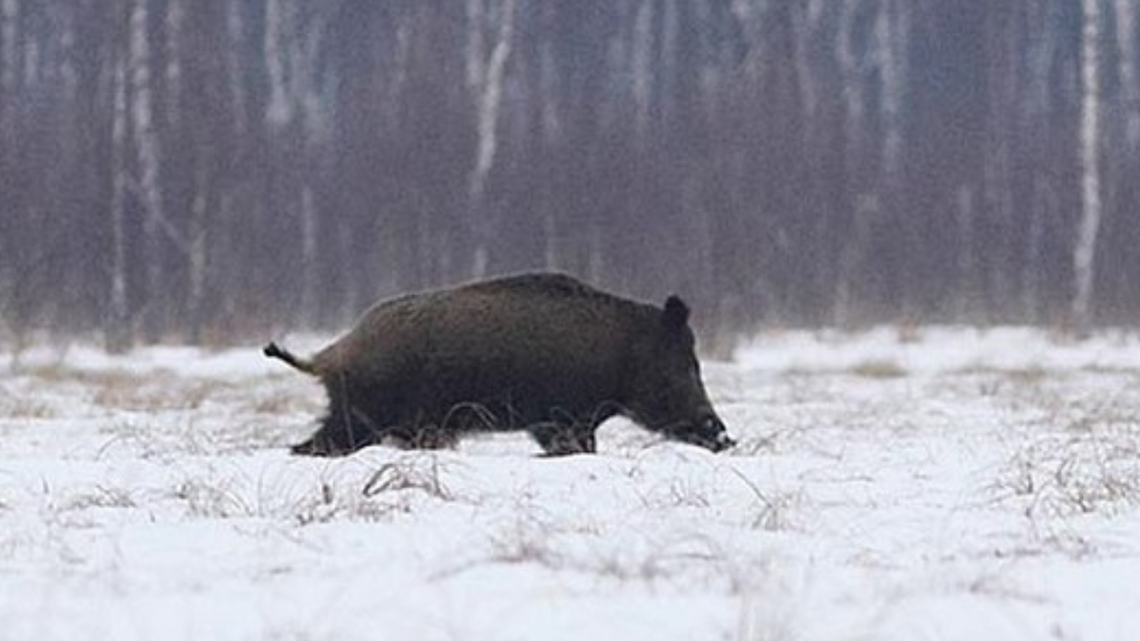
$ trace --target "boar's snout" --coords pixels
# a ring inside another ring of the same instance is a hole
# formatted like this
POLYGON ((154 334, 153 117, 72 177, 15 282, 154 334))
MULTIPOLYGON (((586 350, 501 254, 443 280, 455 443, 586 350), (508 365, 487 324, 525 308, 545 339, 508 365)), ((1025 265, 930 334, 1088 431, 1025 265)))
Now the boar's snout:
POLYGON ((713 452, 720 452, 736 445, 736 441, 729 436, 723 423, 715 414, 709 414, 692 424, 684 426, 673 435, 680 440, 691 444, 703 447, 713 452))

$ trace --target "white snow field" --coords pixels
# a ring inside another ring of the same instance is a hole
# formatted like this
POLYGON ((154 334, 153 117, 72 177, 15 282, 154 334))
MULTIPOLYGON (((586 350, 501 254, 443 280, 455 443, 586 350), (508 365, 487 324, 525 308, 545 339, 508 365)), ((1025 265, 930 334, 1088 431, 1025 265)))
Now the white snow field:
POLYGON ((340 460, 288 456, 286 446, 309 435, 325 400, 318 383, 248 349, 214 352, 185 348, 148 348, 117 358, 86 347, 36 348, 0 358, 0 641, 12 640, 609 640, 1104 640, 1140 638, 1140 338, 1109 332, 1081 342, 1060 342, 1037 330, 933 328, 860 334, 771 332, 740 348, 733 363, 705 363, 706 386, 740 446, 720 455, 665 441, 621 419, 602 426, 598 455, 547 459, 523 433, 470 438, 454 450, 415 452, 377 446, 340 460))

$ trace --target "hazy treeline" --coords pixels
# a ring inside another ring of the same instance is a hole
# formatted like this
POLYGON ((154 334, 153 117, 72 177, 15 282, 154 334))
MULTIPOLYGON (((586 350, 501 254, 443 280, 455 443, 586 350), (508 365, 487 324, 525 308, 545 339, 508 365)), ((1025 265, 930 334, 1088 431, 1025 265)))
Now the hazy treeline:
POLYGON ((175 335, 191 339, 231 340, 282 327, 340 325, 375 297, 500 272, 543 267, 565 270, 626 293, 657 298, 673 290, 691 299, 705 329, 744 329, 759 323, 850 324, 888 320, 1058 323, 1090 313, 1100 322, 1129 322, 1140 313, 1140 63, 1135 0, 387 0, 0 0, 0 320, 9 332, 40 326, 68 332, 104 328, 112 344, 175 335))

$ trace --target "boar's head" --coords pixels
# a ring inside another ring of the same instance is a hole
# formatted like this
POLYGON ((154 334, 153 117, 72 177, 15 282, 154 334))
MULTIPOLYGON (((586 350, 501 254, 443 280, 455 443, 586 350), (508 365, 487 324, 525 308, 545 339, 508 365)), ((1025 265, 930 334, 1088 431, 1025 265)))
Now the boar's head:
POLYGON ((637 343, 631 375, 629 396, 624 403, 630 416, 650 430, 659 432, 670 438, 700 446, 717 452, 735 445, 708 399, 701 377, 700 366, 696 357, 694 335, 688 324, 689 309, 679 297, 669 296, 658 318, 644 334, 636 338, 637 343))

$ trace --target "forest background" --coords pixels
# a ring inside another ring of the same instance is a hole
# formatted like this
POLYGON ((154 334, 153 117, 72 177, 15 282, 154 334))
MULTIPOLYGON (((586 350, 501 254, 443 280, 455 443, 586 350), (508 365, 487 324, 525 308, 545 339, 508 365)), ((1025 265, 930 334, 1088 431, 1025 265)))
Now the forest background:
POLYGON ((701 331, 721 338, 767 326, 858 326, 883 322, 1021 323, 1083 328, 1098 324, 1134 325, 1140 311, 1140 53, 1136 0, 328 0, 0 0, 0 333, 18 338, 34 332, 102 335, 112 348, 156 340, 232 343, 291 328, 341 328, 377 297, 523 269, 560 269, 629 295, 657 299, 676 291, 694 304, 701 331))

